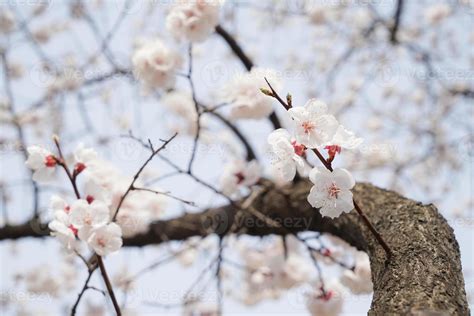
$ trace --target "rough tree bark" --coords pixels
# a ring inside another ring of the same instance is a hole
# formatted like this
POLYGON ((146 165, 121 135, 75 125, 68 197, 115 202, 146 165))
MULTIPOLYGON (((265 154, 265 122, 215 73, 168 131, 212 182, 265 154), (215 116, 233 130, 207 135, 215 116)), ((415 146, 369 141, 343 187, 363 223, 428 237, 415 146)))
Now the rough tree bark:
MULTIPOLYGON (((371 263, 374 294, 369 315, 470 315, 464 285, 459 248, 452 229, 433 205, 427 205, 405 198, 394 192, 381 189, 369 184, 361 183, 357 184, 354 190, 355 198, 375 226, 389 244, 393 251, 393 256, 390 261, 386 260, 385 253, 354 211, 333 220, 321 217, 317 211, 308 204, 306 197, 311 184, 303 180, 296 183, 279 189, 269 182, 264 184, 258 193, 236 205, 230 205, 209 209, 201 213, 189 214, 175 219, 154 222, 146 233, 124 240, 124 246, 143 246, 175 240, 182 240, 194 236, 205 236, 211 234, 223 235, 232 233, 261 236, 273 234, 283 235, 307 230, 329 233, 341 238, 353 246, 368 253, 371 263)), ((49 230, 35 220, 21 225, 0 228, 0 240, 48 236, 49 230)))

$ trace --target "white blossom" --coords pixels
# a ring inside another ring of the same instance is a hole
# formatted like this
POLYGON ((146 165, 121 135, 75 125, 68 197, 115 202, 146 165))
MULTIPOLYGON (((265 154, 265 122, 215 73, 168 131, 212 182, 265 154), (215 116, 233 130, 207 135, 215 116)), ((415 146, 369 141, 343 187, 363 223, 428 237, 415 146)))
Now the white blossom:
POLYGON ((261 119, 270 115, 273 110, 272 106, 273 102, 272 98, 262 93, 260 89, 268 87, 265 78, 269 81, 274 89, 279 90, 281 89, 281 83, 274 71, 268 69, 254 68, 248 73, 238 75, 232 80, 226 84, 222 90, 222 97, 224 102, 231 103, 231 117, 234 119, 261 119))
POLYGON ((89 245, 97 254, 101 256, 105 256, 118 250, 122 247, 122 232, 120 226, 115 223, 110 223, 108 224, 94 229, 91 233, 87 241, 89 245))
POLYGON ((328 109, 326 104, 315 99, 311 99, 302 107, 296 107, 292 108, 288 111, 296 126, 296 140, 309 148, 314 148, 325 145, 334 137, 339 125, 334 116, 327 114, 328 109))
POLYGON ((59 242, 64 246, 66 250, 71 251, 77 248, 77 242, 75 233, 76 231, 74 227, 70 225, 66 225, 63 221, 55 219, 48 224, 48 226, 51 231, 51 236, 56 237, 59 242))
POLYGON ((321 215, 333 218, 340 216, 344 212, 348 213, 354 208, 351 189, 355 186, 355 182, 351 174, 347 170, 340 168, 336 169, 332 172, 322 167, 317 167, 311 170, 309 177, 313 185, 307 198, 309 203, 314 207, 319 209, 321 215))
POLYGON ((237 192, 241 188, 248 187, 257 183, 260 178, 261 172, 260 166, 257 161, 253 160, 249 162, 246 162, 242 160, 235 160, 228 163, 224 168, 220 181, 222 190, 224 194, 231 195, 237 192))
POLYGON ((291 181, 295 176, 297 169, 299 173, 304 173, 306 164, 304 159, 306 148, 305 146, 296 142, 296 140, 292 139, 287 130, 283 129, 278 129, 269 134, 268 141, 276 158, 273 166, 276 170, 278 175, 285 181, 291 181))
POLYGON ((43 182, 51 180, 54 176, 54 173, 56 169, 57 163, 55 156, 47 150, 39 146, 31 146, 26 149, 29 155, 26 162, 26 166, 34 171, 33 176, 33 180, 39 182, 43 182))
POLYGON ((166 18, 166 29, 178 39, 185 39, 194 42, 201 42, 214 32, 214 30, 218 23, 219 17, 220 1, 216 0, 186 0, 180 1, 170 11, 166 18))
POLYGON ((74 152, 75 168, 81 171, 85 169, 91 164, 98 159, 98 155, 96 151, 94 149, 85 147, 83 143, 80 143, 74 152))
POLYGON ((51 231, 51 235, 57 238, 58 241, 64 246, 66 250, 71 251, 77 249, 78 243, 76 238, 77 232, 77 228, 71 224, 69 215, 70 213, 70 207, 65 200, 58 196, 53 195, 50 200, 50 210, 54 217, 54 219, 47 225, 51 231))
POLYGON ((92 203, 94 201, 98 200, 106 204, 106 205, 110 205, 111 203, 111 195, 109 191, 98 183, 96 179, 89 176, 85 183, 83 193, 84 198, 88 203, 92 203))
POLYGON ((110 219, 110 213, 109 209, 105 203, 99 200, 95 200, 90 203, 85 200, 81 199, 76 201, 71 205, 70 218, 70 222, 78 231, 78 235, 80 239, 84 241, 88 239, 93 229, 98 228, 108 223, 110 219))
POLYGON ((185 305, 183 312, 183 316, 218 316, 219 314, 219 310, 216 304, 207 303, 197 301, 199 302, 194 302, 190 304, 185 305))
POLYGON ((336 281, 332 281, 325 284, 324 293, 320 286, 315 287, 312 292, 307 295, 306 305, 311 315, 316 316, 335 316, 340 314, 342 310, 343 302, 343 293, 344 289, 342 285, 336 281))
POLYGON ((290 288, 298 285, 308 280, 308 275, 310 275, 312 267, 309 263, 307 259, 299 255, 294 254, 290 254, 286 259, 282 267, 281 284, 282 288, 290 288))
POLYGON ((301 285, 309 279, 313 268, 310 262, 300 254, 301 244, 298 240, 288 237, 286 240, 286 251, 280 239, 275 239, 274 242, 266 246, 262 249, 256 249, 252 247, 239 245, 241 256, 247 270, 243 293, 243 302, 248 305, 252 305, 266 299, 277 299, 286 290, 301 285))
POLYGON ((13 13, 11 10, 4 8, 0 11, 0 33, 7 34, 11 32, 15 27, 15 18, 13 13))
POLYGON ((427 7, 424 13, 424 17, 426 21, 427 22, 431 24, 436 24, 440 22, 451 14, 452 10, 448 3, 437 3, 427 7))
POLYGON ((54 297, 59 297, 60 293, 62 282, 61 278, 51 273, 53 270, 48 268, 46 265, 41 265, 29 271, 25 276, 25 282, 27 291, 31 293, 42 294, 46 294, 50 295, 54 297))
POLYGON ((335 145, 342 148, 349 149, 354 149, 361 145, 364 139, 356 137, 354 133, 353 132, 346 129, 343 125, 339 125, 333 138, 329 143, 331 145, 335 145))
POLYGON ((171 49, 158 39, 148 40, 141 43, 135 51, 132 57, 133 70, 136 78, 144 83, 148 89, 159 88, 172 88, 175 82, 175 74, 181 63, 181 58, 175 51, 171 49))
MULTIPOLYGON (((127 198, 123 201, 116 219, 116 221, 122 229, 123 236, 130 237, 139 233, 144 232, 148 229, 148 224, 152 221, 160 218, 165 211, 166 202, 166 198, 161 195, 151 194, 147 192, 134 190, 128 194, 127 198)), ((109 162, 97 158, 86 170, 88 176, 98 186, 97 190, 92 196, 103 201, 109 205, 110 213, 110 217, 114 216, 115 212, 122 197, 132 181, 132 177, 123 175, 120 171, 109 162)), ((86 182, 84 199, 88 192, 94 192, 93 187, 88 189, 86 182)), ((141 180, 139 178, 135 184, 137 187, 142 186, 141 180)), ((158 188, 152 188, 158 191, 162 191, 158 188)))
POLYGON ((345 270, 341 278, 341 283, 347 287, 355 294, 367 294, 373 292, 373 286, 371 278, 371 273, 370 262, 369 258, 367 254, 359 251, 355 255, 355 267, 354 271, 350 270, 345 270))

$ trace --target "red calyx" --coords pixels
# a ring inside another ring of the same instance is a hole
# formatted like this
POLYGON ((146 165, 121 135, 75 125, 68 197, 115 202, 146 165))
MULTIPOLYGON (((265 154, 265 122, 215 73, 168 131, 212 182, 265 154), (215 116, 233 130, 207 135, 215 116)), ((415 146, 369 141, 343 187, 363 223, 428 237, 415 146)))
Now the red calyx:
POLYGON ((57 163, 57 162, 56 158, 52 155, 49 155, 45 157, 45 161, 44 162, 47 167, 55 167, 57 163))

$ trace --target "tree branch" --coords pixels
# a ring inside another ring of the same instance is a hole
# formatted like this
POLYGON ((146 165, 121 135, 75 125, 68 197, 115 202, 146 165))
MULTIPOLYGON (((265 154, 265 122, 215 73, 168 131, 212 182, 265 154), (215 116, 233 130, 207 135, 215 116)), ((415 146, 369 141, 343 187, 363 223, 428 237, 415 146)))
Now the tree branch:
POLYGON ((402 13, 403 9, 404 0, 398 0, 397 2, 397 6, 395 12, 394 18, 393 25, 390 31, 390 40, 392 44, 398 44, 397 33, 400 26, 402 13))
MULTIPOLYGON (((403 314, 408 315, 432 314, 469 315, 461 266, 459 248, 452 229, 433 205, 425 205, 403 197, 394 192, 384 190, 368 184, 357 184, 354 190, 354 196, 358 200, 375 227, 383 234, 392 247, 394 257, 387 262, 382 248, 354 211, 333 220, 323 217, 307 203, 306 198, 312 183, 303 180, 294 184, 281 188, 268 184, 249 206, 274 222, 280 223, 282 227, 276 227, 249 212, 240 212, 230 205, 208 209, 201 213, 187 214, 175 219, 153 222, 147 232, 124 240, 124 246, 143 246, 176 240, 184 240, 193 236, 221 235, 232 227, 229 233, 262 236, 274 234, 285 235, 289 232, 314 231, 332 234, 343 239, 353 246, 368 253, 371 261, 374 296, 369 315, 403 314)), ((0 240, 28 237, 41 237, 49 234, 47 228, 34 221, 17 226, 7 226, 0 229, 0 240)))

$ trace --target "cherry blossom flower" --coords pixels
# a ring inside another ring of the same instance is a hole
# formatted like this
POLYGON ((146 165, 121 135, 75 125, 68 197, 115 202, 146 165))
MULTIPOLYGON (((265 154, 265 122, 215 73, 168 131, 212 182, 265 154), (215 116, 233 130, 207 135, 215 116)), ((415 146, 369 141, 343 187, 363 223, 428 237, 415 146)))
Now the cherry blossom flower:
POLYGON ((340 314, 342 310, 343 302, 343 294, 344 288, 338 281, 332 281, 325 284, 324 292, 320 286, 315 287, 313 291, 307 295, 306 301, 306 305, 311 315, 318 316, 335 316, 340 314))
POLYGON ((221 179, 221 187, 224 194, 229 195, 236 193, 239 189, 244 187, 248 187, 257 183, 260 178, 261 170, 259 164, 254 160, 247 162, 240 160, 236 160, 227 164, 224 168, 221 179))
POLYGON ((425 9, 424 15, 426 22, 430 23, 431 24, 436 24, 440 22, 450 15, 452 11, 451 7, 446 3, 438 3, 430 6, 425 9))
POLYGON ((339 126, 333 138, 326 147, 324 148, 328 150, 329 158, 332 161, 336 155, 336 154, 341 153, 342 148, 347 149, 354 149, 361 145, 364 139, 360 138, 357 138, 352 131, 345 129, 343 125, 339 125, 339 126))
POLYGON ((311 99, 302 107, 292 107, 288 112, 296 125, 296 140, 309 148, 314 148, 326 145, 334 137, 339 125, 334 116, 327 114, 327 105, 322 102, 315 99, 311 99))
POLYGON ((81 199, 76 201, 71 205, 70 218, 70 222, 78 231, 78 235, 80 239, 85 241, 89 236, 92 230, 96 228, 100 227, 108 223, 110 219, 110 211, 105 203, 99 200, 95 200, 90 203, 86 200, 81 199))
POLYGON ((260 88, 267 87, 265 80, 266 77, 274 88, 278 90, 281 89, 281 83, 274 71, 268 69, 256 68, 258 67, 252 69, 249 73, 241 74, 237 76, 223 87, 222 92, 222 98, 224 102, 231 103, 231 117, 234 119, 261 119, 270 115, 273 110, 272 106, 273 102, 272 98, 262 93, 260 88))
POLYGON ((89 204, 96 200, 99 200, 103 202, 107 205, 110 205, 111 201, 111 195, 109 191, 105 188, 99 184, 95 178, 89 177, 86 181, 84 187, 83 194, 84 198, 89 204))
POLYGON ((77 230, 71 225, 66 225, 62 220, 55 219, 48 224, 48 226, 51 231, 51 236, 56 237, 59 242, 69 251, 71 251, 77 248, 77 244, 76 235, 77 230))
POLYGON ((243 303, 250 305, 255 304, 262 300, 270 298, 275 299, 281 296, 286 290, 300 285, 307 281, 311 273, 313 268, 310 262, 300 254, 301 246, 300 242, 295 238, 287 237, 285 250, 280 240, 274 238, 274 242, 266 246, 262 249, 257 249, 248 246, 236 245, 239 249, 247 271, 243 293, 243 303))
POLYGON ((58 241, 69 251, 76 250, 78 245, 76 237, 79 230, 70 222, 70 216, 69 216, 71 208, 70 207, 65 200, 58 196, 51 196, 50 205, 50 209, 53 214, 54 218, 48 225, 48 226, 51 231, 51 235, 57 238, 58 241))
POLYGON ((68 224, 68 218, 70 211, 70 207, 65 200, 60 197, 56 195, 53 195, 50 199, 50 208, 55 218, 62 221, 63 222, 68 224))
POLYGON ((344 212, 348 213, 354 208, 351 189, 355 186, 355 182, 351 174, 347 170, 340 168, 336 169, 332 172, 322 167, 316 167, 310 171, 309 177, 313 185, 307 198, 309 203, 314 207, 319 209, 321 215, 333 218, 340 216, 344 212))
POLYGON ((356 137, 354 133, 353 132, 346 129, 343 125, 339 125, 339 126, 333 138, 330 142, 331 145, 336 145, 342 148, 349 149, 354 149, 361 145, 364 139, 356 137))
POLYGON ((26 162, 26 166, 34 171, 33 176, 33 180, 39 182, 43 182, 51 180, 54 176, 54 173, 56 169, 57 163, 55 156, 47 150, 39 146, 31 146, 26 149, 29 155, 26 162))
POLYGON ((371 278, 370 260, 367 254, 359 251, 355 255, 355 267, 354 271, 350 270, 345 270, 341 278, 341 283, 347 287, 355 294, 367 294, 373 292, 373 286, 371 278))
POLYGON ((2 8, 0 12, 0 34, 7 34, 11 32, 15 27, 15 19, 14 15, 12 11, 6 8, 2 8))
POLYGON ((303 283, 303 282, 307 281, 308 277, 311 273, 311 266, 308 262, 308 260, 299 255, 294 254, 290 254, 286 259, 282 267, 280 286, 288 289, 303 283))
POLYGON ((219 16, 220 1, 216 0, 185 0, 180 2, 172 8, 166 18, 166 29, 178 39, 185 39, 194 42, 200 42, 204 40, 213 33, 215 28, 218 24, 219 16))
POLYGON ((273 165, 276 170, 278 175, 282 178, 283 181, 291 181, 295 176, 297 169, 299 173, 304 173, 306 165, 304 159, 306 150, 305 146, 296 142, 296 140, 292 139, 288 131, 284 129, 277 129, 270 134, 268 138, 268 143, 270 144, 272 152, 276 155, 276 160, 273 165))
POLYGON ((97 160, 98 156, 97 152, 95 150, 91 148, 86 148, 83 143, 80 143, 77 147, 74 153, 74 158, 75 162, 74 171, 78 174, 82 172, 84 170, 92 163, 96 160, 97 160))
POLYGON ((46 265, 41 265, 34 268, 27 272, 24 279, 27 291, 31 293, 40 294, 47 294, 53 297, 59 297, 61 293, 62 283, 62 279, 59 275, 51 273, 55 271, 46 265))
POLYGON ((181 59, 178 54, 167 46, 159 39, 147 40, 141 43, 135 51, 132 57, 132 61, 135 77, 142 81, 148 89, 159 88, 172 88, 175 82, 175 73, 181 64, 181 59))
POLYGON ((121 248, 123 243, 122 238, 122 232, 120 226, 115 223, 109 223, 109 224, 93 229, 87 241, 89 245, 97 254, 101 256, 105 256, 118 250, 121 248))
POLYGON ((217 305, 215 304, 208 303, 202 302, 197 301, 190 304, 186 304, 184 309, 183 312, 183 316, 218 316, 219 314, 219 310, 217 305))
MULTIPOLYGON (((89 180, 85 183, 83 198, 86 199, 88 195, 107 204, 110 210, 110 217, 113 216, 122 197, 132 181, 132 177, 123 175, 120 171, 109 162, 101 159, 97 159, 86 169, 89 180)), ((131 191, 121 206, 116 222, 122 229, 123 236, 130 237, 147 230, 149 222, 158 219, 164 214, 166 207, 166 199, 164 196, 141 191, 131 191)), ((138 179, 135 186, 139 187, 142 186, 140 179, 138 179)), ((153 189, 161 191, 158 187, 153 189)))

